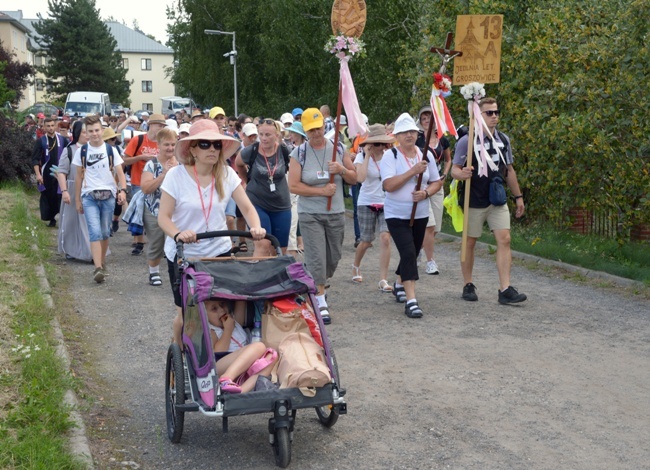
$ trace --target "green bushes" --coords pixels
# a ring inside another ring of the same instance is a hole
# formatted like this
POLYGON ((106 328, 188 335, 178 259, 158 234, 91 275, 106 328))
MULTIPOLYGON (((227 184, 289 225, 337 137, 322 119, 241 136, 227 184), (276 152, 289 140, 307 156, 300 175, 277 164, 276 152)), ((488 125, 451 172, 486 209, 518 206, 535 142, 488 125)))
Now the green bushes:
POLYGON ((30 133, 23 130, 16 122, 0 113, 0 164, 2 169, 0 172, 0 182, 12 181, 17 180, 27 182, 33 171, 31 163, 31 158, 34 142, 33 137, 30 133))

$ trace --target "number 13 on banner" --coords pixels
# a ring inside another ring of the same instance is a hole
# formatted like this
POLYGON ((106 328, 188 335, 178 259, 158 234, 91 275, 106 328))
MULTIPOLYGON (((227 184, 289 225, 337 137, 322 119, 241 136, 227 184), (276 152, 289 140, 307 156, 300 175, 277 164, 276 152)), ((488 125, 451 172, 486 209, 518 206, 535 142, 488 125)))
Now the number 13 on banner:
POLYGON ((463 85, 471 82, 488 83, 500 83, 500 66, 503 25, 503 15, 462 15, 457 17, 456 34, 456 49, 462 51, 462 56, 457 57, 454 61, 453 85, 463 85))

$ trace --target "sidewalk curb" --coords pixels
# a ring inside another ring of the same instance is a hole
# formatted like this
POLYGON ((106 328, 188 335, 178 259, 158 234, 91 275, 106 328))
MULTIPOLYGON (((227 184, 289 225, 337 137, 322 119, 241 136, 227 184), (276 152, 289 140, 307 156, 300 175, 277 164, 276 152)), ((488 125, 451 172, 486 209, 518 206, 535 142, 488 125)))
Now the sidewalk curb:
MULTIPOLYGON (((645 286, 643 282, 617 276, 605 272, 592 270, 558 261, 548 259, 533 255, 512 250, 512 257, 522 260, 536 263, 545 266, 560 268, 583 276, 592 279, 601 279, 615 284, 622 287, 637 287, 642 288, 645 286)), ((460 241, 462 237, 440 232, 435 236, 450 241, 460 241)), ((491 244, 477 241, 477 246, 487 249, 491 244)))
MULTIPOLYGON (((95 469, 86 432, 86 428, 81 415, 78 410, 79 404, 76 395, 73 390, 68 389, 62 402, 70 408, 70 417, 74 424, 73 428, 69 431, 69 443, 71 452, 89 469, 95 469)), ((63 334, 58 320, 55 316, 51 321, 51 325, 53 329, 54 337, 57 343, 56 350, 57 354, 63 362, 66 369, 70 372, 70 358, 65 343, 63 334)), ((36 273, 38 277, 46 307, 53 311, 55 306, 51 294, 51 288, 47 279, 44 267, 41 265, 36 266, 36 273)), ((37 250, 36 245, 32 249, 37 250)))

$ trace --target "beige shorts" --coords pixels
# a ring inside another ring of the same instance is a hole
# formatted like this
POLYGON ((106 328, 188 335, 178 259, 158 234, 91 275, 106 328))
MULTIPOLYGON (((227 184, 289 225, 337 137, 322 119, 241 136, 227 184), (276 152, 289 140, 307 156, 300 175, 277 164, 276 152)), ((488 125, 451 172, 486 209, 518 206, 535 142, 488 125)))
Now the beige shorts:
POLYGON ((510 230, 510 212, 507 204, 500 206, 491 205, 486 208, 469 208, 469 212, 468 216, 469 220, 468 225, 468 236, 474 238, 479 238, 482 234, 483 225, 487 221, 489 227, 492 231, 504 229, 510 230))
POLYGON ((442 187, 439 191, 429 198, 429 219, 427 224, 427 228, 435 225, 435 232, 440 232, 442 227, 443 213, 444 187, 442 187))

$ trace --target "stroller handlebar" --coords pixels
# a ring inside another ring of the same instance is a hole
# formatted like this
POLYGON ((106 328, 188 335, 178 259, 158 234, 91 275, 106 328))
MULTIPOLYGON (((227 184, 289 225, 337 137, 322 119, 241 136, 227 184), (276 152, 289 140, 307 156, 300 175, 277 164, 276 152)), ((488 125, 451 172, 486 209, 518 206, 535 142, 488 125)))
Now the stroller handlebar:
MULTIPOLYGON (((197 233, 197 240, 210 238, 227 237, 235 236, 239 237, 252 238, 252 234, 248 231, 228 230, 224 230, 220 231, 216 231, 197 233)), ((278 239, 274 236, 267 233, 264 238, 265 239, 270 241, 278 256, 282 256, 282 253, 278 239)), ((176 241, 177 255, 179 260, 184 258, 183 250, 184 242, 179 240, 176 241)))

